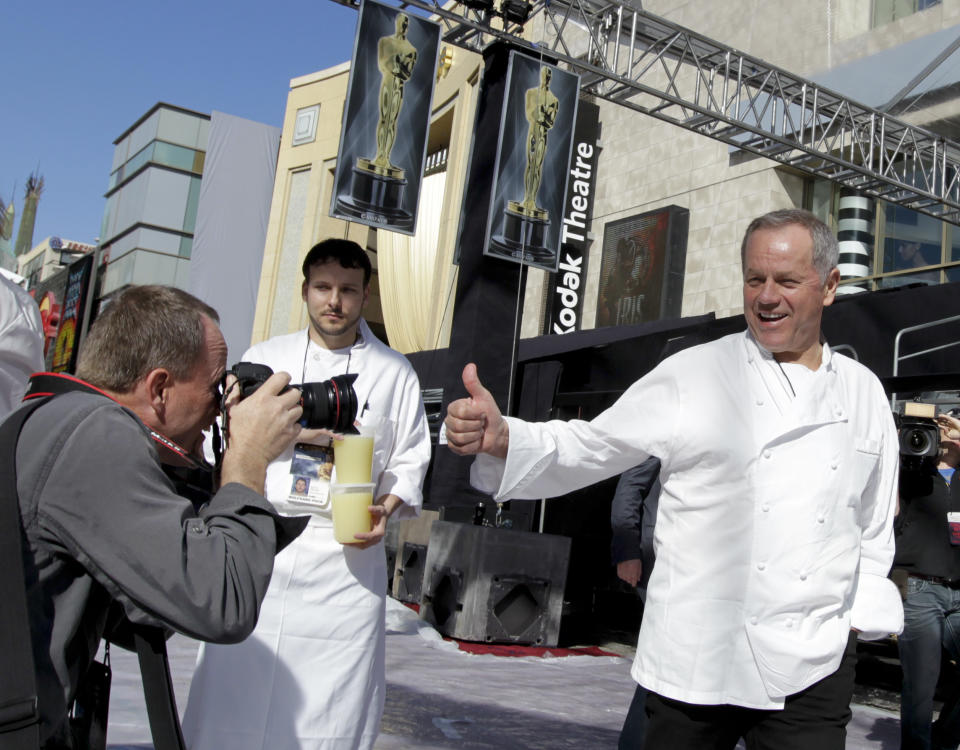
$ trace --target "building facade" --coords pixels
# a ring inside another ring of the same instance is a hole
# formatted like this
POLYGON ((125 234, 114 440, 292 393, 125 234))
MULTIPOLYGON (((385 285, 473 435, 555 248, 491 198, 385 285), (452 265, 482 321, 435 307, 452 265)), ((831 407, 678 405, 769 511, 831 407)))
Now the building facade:
POLYGON ((188 288, 190 262, 200 191, 200 184, 205 162, 210 115, 159 102, 114 141, 114 153, 101 232, 102 259, 106 266, 100 296, 106 296, 129 284, 158 283, 188 288))
POLYGON ((80 257, 94 251, 96 247, 90 244, 66 240, 52 235, 21 256, 17 258, 17 273, 26 279, 25 288, 29 290, 35 288, 40 281, 45 281, 80 257))

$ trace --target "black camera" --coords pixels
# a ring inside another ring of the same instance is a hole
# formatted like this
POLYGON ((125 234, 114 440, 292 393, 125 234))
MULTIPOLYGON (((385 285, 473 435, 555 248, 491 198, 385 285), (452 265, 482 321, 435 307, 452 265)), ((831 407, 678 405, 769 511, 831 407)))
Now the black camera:
MULTIPOLYGON (((357 373, 350 373, 335 376, 329 380, 288 386, 281 393, 293 388, 299 390, 301 394, 300 404, 304 410, 300 423, 304 428, 311 429, 324 428, 340 433, 349 434, 358 432, 354 424, 358 409, 358 400, 352 384, 357 378, 357 373)), ((247 362, 239 362, 225 373, 223 382, 225 394, 226 377, 231 374, 236 377, 241 399, 245 398, 257 390, 274 372, 271 368, 265 365, 247 362)))
POLYGON ((904 405, 903 415, 895 415, 897 424, 901 459, 913 463, 918 463, 925 459, 938 459, 940 450, 940 435, 939 427, 935 419, 935 408, 933 404, 926 404, 915 402, 909 402, 904 405))

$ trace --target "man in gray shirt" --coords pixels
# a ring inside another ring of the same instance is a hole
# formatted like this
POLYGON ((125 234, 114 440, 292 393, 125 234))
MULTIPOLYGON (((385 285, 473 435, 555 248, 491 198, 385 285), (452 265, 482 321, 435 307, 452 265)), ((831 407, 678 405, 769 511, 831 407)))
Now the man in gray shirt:
MULTIPOLYGON (((219 413, 218 389, 226 364, 226 347, 213 310, 184 291, 168 287, 133 287, 114 299, 93 325, 81 351, 77 379, 64 379, 66 391, 39 405, 24 423, 16 448, 17 493, 24 532, 23 557, 43 748, 71 747, 67 714, 82 678, 94 658, 111 608, 119 606, 129 622, 172 629, 199 639, 222 642, 240 641, 253 630, 272 570, 274 554, 302 530, 306 519, 280 519, 263 496, 266 465, 300 435, 298 391, 281 392, 290 379, 285 373, 272 376, 254 394, 230 407, 230 440, 222 462, 219 490, 202 505, 180 496, 164 467, 199 465, 204 431, 219 413)), ((49 396, 58 376, 46 375, 33 379, 26 401, 49 396)))

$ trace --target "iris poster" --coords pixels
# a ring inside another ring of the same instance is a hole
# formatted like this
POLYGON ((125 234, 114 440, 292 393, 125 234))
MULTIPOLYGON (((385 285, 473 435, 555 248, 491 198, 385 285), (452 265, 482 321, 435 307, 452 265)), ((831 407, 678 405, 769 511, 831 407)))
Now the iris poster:
POLYGON ((667 207, 608 223, 604 226, 599 293, 596 321, 597 326, 629 325, 662 319, 680 317, 681 313, 689 216, 688 210, 678 206, 667 207))

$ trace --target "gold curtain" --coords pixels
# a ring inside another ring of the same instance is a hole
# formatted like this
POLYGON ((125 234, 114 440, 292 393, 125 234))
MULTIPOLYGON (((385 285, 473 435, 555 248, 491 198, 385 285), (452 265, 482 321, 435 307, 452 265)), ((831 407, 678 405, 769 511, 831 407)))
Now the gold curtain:
POLYGON ((435 349, 446 344, 453 301, 453 283, 456 268, 452 265, 451 251, 443 252, 438 248, 446 172, 438 172, 424 178, 421 188, 416 235, 409 236, 383 230, 377 230, 378 271, 382 309, 390 346, 403 353, 435 349))

